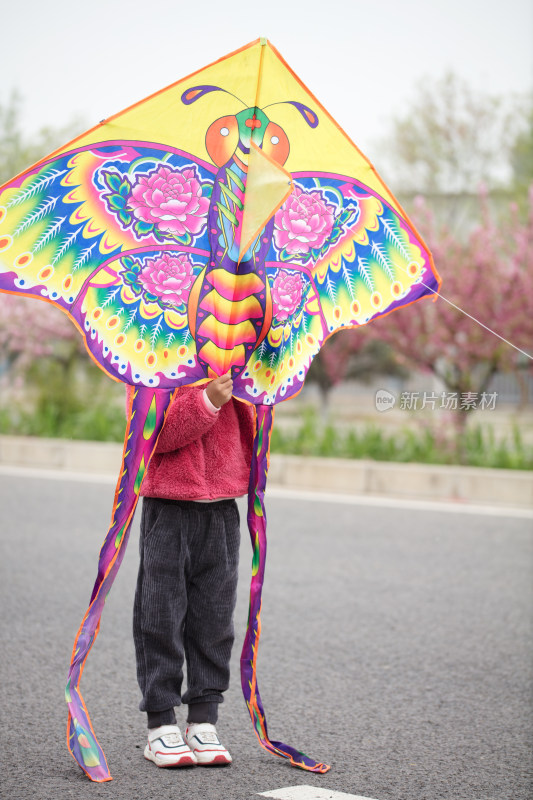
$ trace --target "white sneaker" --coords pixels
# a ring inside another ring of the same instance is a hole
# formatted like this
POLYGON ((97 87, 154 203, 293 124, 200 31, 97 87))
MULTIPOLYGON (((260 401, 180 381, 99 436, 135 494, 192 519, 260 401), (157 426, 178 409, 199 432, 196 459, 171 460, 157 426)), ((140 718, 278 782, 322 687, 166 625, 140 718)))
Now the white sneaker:
POLYGON ((184 740, 178 725, 165 725, 149 730, 148 735, 148 743, 145 748, 144 753, 145 758, 152 761, 159 767, 175 767, 192 766, 197 763, 196 758, 184 740))
POLYGON ((214 725, 209 723, 193 723, 188 726, 185 733, 185 740, 196 759, 198 765, 223 765, 230 764, 232 760, 231 756, 224 746, 220 742, 214 725))

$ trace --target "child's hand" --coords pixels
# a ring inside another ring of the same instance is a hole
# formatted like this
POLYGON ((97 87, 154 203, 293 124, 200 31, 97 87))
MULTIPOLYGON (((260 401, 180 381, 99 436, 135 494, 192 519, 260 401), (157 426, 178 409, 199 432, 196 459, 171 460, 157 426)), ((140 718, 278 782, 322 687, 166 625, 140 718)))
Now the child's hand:
POLYGON ((225 404, 231 399, 233 387, 233 383, 230 372, 225 375, 218 377, 207 384, 205 390, 208 398, 213 405, 219 408, 225 404))

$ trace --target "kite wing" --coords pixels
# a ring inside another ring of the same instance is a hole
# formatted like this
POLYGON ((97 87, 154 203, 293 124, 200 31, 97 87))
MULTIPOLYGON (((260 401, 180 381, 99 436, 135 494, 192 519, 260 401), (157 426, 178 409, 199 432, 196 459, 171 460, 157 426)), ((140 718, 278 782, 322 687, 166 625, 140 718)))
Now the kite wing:
POLYGON ((313 358, 330 336, 344 328, 357 327, 438 290, 438 280, 432 268, 431 257, 409 222, 375 191, 351 178, 330 174, 308 173, 293 175, 294 191, 275 215, 272 243, 266 261, 266 270, 272 298, 272 321, 267 335, 249 359, 245 370, 237 380, 235 391, 257 403, 272 405, 289 398, 300 391, 313 358))
POLYGON ((4 187, 0 199, 0 290, 35 297, 51 302, 67 314, 80 329, 92 359, 113 379, 154 388, 171 388, 206 377, 196 362, 196 350, 188 327, 187 302, 191 287, 207 263, 209 248, 206 226, 215 169, 186 154, 167 150, 149 143, 109 143, 80 146, 45 162, 4 187), (164 213, 172 205, 176 207, 175 217, 164 213), (186 207, 179 219, 176 213, 186 207))
POLYGON ((174 392, 179 386, 205 381, 231 370, 235 397, 256 407, 256 429, 248 498, 248 521, 253 549, 252 579, 248 628, 241 658, 242 687, 255 730, 264 748, 304 769, 325 773, 329 767, 270 737, 255 677, 266 539, 264 500, 274 405, 298 392, 313 358, 329 335, 345 327, 354 327, 438 291, 439 280, 426 246, 393 196, 362 154, 267 41, 260 39, 106 120, 0 188, 0 291, 35 297, 59 306, 80 330, 92 359, 113 379, 135 386, 130 398, 124 454, 109 531, 102 547, 94 591, 75 643, 67 688, 69 748, 84 771, 96 782, 110 779, 105 757, 95 737, 79 688, 82 669, 97 632, 104 601, 122 559, 142 481, 174 392))

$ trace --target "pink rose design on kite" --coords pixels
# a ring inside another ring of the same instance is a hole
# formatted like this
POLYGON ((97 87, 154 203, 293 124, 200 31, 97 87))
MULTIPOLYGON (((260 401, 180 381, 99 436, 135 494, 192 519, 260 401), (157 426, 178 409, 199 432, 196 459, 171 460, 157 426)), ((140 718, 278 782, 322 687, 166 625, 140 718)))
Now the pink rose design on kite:
POLYGON ((274 317, 279 320, 284 322, 295 312, 299 305, 301 300, 304 287, 300 273, 292 273, 285 270, 280 270, 275 279, 271 291, 274 309, 274 317))
POLYGON ((164 305, 181 306, 187 302, 189 294, 194 278, 193 266, 186 254, 172 255, 165 252, 159 257, 146 259, 139 275, 139 281, 150 294, 157 296, 164 305))
POLYGON ((206 219, 209 206, 209 198, 202 196, 202 187, 194 167, 187 167, 180 170, 174 170, 166 166, 160 166, 151 173, 139 175, 137 183, 133 186, 128 204, 128 208, 139 221, 155 225, 160 231, 176 236, 182 236, 187 234, 198 235, 206 223, 206 219))
POLYGON ((297 186, 281 208, 276 212, 275 219, 274 241, 277 247, 291 255, 307 254, 312 250, 319 250, 330 236, 334 225, 334 207, 328 204, 319 191, 306 191, 297 186))

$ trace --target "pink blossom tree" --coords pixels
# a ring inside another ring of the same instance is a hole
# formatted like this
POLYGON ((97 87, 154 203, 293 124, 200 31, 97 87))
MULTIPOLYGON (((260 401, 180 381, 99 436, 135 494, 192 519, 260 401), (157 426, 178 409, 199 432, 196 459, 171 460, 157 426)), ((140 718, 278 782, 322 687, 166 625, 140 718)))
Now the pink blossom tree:
POLYGON ((316 383, 320 392, 322 413, 324 417, 328 414, 329 394, 334 387, 347 380, 368 381, 379 375, 399 375, 405 377, 408 371, 395 357, 394 350, 388 342, 379 339, 372 325, 340 331, 326 342, 312 362, 306 381, 316 383))
POLYGON ((51 304, 0 293, 0 433, 16 433, 39 436, 78 438, 121 441, 124 434, 124 385, 110 380, 89 358, 81 336, 70 320, 51 304))
POLYGON ((25 373, 33 361, 48 357, 54 357, 66 364, 81 351, 77 345, 82 342, 79 334, 69 320, 55 308, 45 303, 36 303, 31 300, 13 295, 0 294, 0 356, 4 370, 19 375, 25 373), (67 344, 66 348, 60 345, 67 344), (77 346, 71 347, 71 343, 77 346))
POLYGON ((3 406, 23 403, 26 407, 34 408, 40 404, 54 405, 56 414, 68 413, 76 390, 77 370, 89 361, 79 333, 66 316, 50 305, 11 295, 0 294, 0 384, 2 391, 3 406))
MULTIPOLYGON (((510 372, 532 368, 533 361, 487 329, 494 331, 520 349, 531 355, 533 350, 533 316, 531 306, 533 294, 533 195, 532 191, 528 217, 524 222, 514 205, 504 220, 496 222, 484 194, 480 195, 481 223, 462 241, 446 227, 438 226, 422 198, 417 201, 415 220, 431 251, 443 281, 442 293, 453 305, 442 298, 433 303, 426 301, 398 311, 372 323, 375 334, 393 346, 398 360, 407 367, 426 370, 437 376, 450 391, 462 396, 471 393, 480 396, 487 388, 492 377, 498 372, 510 372), (483 323, 486 328, 477 323, 471 317, 483 323)), ((459 403, 455 417, 456 441, 459 442, 471 406, 461 407, 459 403)))

